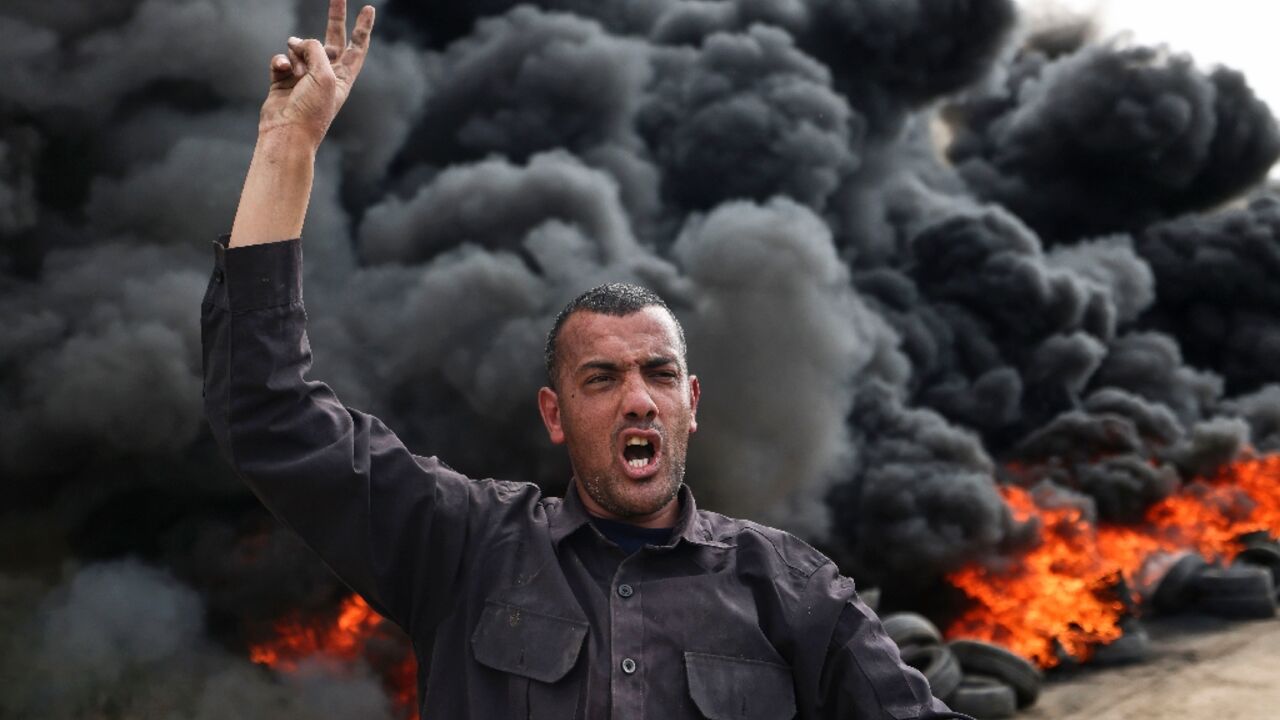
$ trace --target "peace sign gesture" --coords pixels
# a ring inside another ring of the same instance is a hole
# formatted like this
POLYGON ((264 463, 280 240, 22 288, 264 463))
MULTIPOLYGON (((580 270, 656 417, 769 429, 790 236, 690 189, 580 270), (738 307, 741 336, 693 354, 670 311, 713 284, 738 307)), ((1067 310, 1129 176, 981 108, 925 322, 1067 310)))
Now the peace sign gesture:
POLYGON ((278 54, 271 59, 271 83, 267 98, 262 106, 259 125, 260 136, 283 130, 298 136, 297 141, 309 143, 312 149, 318 147, 334 118, 347 98, 364 62, 375 17, 375 8, 365 5, 359 13, 349 43, 346 34, 347 0, 330 0, 328 21, 324 45, 315 39, 288 38, 288 54, 278 54))

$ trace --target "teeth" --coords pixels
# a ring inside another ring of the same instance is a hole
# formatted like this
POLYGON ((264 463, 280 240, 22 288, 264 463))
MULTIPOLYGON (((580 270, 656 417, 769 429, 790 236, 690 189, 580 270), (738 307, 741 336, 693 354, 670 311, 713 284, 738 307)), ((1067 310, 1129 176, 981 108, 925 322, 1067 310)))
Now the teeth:
POLYGON ((638 458, 638 459, 629 460, 628 465, 634 468, 642 468, 647 465, 647 460, 638 458))
POLYGON ((648 446, 649 442, 646 438, 635 436, 629 438, 626 444, 628 446, 648 446))

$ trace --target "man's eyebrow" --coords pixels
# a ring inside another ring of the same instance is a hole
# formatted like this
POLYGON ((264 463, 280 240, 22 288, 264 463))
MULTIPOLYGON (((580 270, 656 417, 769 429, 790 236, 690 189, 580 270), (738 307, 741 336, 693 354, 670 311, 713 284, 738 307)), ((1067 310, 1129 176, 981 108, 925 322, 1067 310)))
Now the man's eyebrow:
POLYGON ((646 370, 653 369, 664 366, 678 364, 674 358, 666 356, 656 356, 646 360, 642 363, 641 368, 646 370))
MULTIPOLYGON (((581 364, 578 368, 576 372, 580 372, 591 369, 601 370, 609 372, 620 372, 623 366, 617 363, 605 360, 590 360, 581 364)), ((645 370, 649 370, 670 365, 676 365, 678 364, 675 358, 667 356, 655 356, 644 360, 641 364, 641 368, 645 370)))
POLYGON ((613 362, 602 360, 592 360, 583 363, 577 368, 576 372, 581 372, 590 369, 595 369, 613 372, 620 372, 621 366, 613 362))

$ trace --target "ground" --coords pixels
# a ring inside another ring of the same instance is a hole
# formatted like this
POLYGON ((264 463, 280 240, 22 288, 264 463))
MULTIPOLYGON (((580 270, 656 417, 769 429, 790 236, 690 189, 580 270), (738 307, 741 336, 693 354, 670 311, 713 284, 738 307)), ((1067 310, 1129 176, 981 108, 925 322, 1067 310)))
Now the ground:
POLYGON ((1147 623, 1152 640, 1150 657, 1143 662, 1124 666, 1054 673, 1036 705, 1016 717, 1021 720, 1188 720, 1280 717, 1280 620, 1230 622, 1202 617, 1186 617, 1147 623))

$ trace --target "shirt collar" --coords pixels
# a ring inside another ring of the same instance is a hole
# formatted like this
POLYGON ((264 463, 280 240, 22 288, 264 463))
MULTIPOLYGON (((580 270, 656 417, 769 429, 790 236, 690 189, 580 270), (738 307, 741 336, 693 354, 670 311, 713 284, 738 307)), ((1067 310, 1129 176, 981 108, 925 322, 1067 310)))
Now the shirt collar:
MULTIPOLYGON (((682 484, 677 495, 680 511, 672 533, 673 543, 681 540, 698 545, 717 548, 728 548, 728 544, 716 540, 707 520, 697 509, 693 495, 687 484, 682 484)), ((550 536, 553 544, 558 547, 562 540, 575 532, 580 528, 590 523, 591 517, 582 503, 577 490, 576 481, 571 481, 566 489, 563 500, 557 511, 551 512, 548 520, 550 536)))

